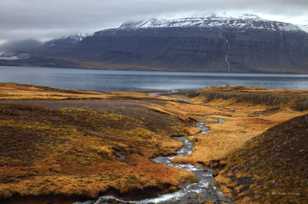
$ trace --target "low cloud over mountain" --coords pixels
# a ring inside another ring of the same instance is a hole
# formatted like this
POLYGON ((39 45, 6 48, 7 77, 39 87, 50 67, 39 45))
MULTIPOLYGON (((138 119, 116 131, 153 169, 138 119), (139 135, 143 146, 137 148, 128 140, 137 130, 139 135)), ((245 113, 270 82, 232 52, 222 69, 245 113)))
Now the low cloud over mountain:
POLYGON ((86 33, 118 25, 124 21, 142 19, 152 17, 176 17, 188 15, 196 16, 218 12, 229 12, 234 14, 241 13, 256 13, 264 17, 276 20, 287 21, 296 24, 307 24, 308 16, 307 18, 308 0, 243 0, 218 0, 214 1, 210 0, 171 0, 167 1, 163 0, 129 0, 117 0, 113 1, 91 0, 86 1, 82 0, 55 0, 47 2, 39 0, 29 0, 25 1, 19 0, 0 0, 0 21, 1 27, 0 38, 0 42, 6 40, 18 40, 32 38, 47 40, 64 35, 81 32, 86 33))

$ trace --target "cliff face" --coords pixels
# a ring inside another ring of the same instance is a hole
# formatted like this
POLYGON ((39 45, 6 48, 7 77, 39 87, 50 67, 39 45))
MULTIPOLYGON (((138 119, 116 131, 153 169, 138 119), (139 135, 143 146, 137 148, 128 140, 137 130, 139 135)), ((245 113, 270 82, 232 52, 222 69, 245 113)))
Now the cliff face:
POLYGON ((93 36, 85 39, 78 47, 76 52, 82 58, 101 61, 110 64, 135 64, 162 67, 178 70, 188 70, 230 72, 295 72, 308 71, 308 41, 307 34, 303 32, 282 32, 258 30, 248 30, 244 31, 216 28, 148 28, 150 29, 127 30, 110 30, 97 33, 93 36))

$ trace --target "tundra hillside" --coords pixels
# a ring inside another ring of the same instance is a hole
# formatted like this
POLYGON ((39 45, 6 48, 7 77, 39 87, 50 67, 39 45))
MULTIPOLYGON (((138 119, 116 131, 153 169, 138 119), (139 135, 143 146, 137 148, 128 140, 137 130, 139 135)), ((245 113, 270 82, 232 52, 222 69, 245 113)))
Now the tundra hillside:
POLYGON ((308 90, 272 90, 256 88, 234 87, 211 88, 174 93, 112 92, 107 93, 97 92, 66 91, 44 87, 10 84, 0 84, 0 189, 1 203, 19 204, 23 203, 71 203, 75 201, 96 198, 100 195, 110 194, 128 198, 136 198, 139 194, 147 197, 178 189, 182 183, 195 179, 190 172, 170 168, 160 164, 155 164, 150 160, 155 156, 173 153, 181 145, 171 136, 186 135, 196 144, 192 156, 176 157, 173 161, 203 164, 215 170, 216 180, 225 194, 232 197, 235 203, 305 203, 307 199, 307 175, 305 170, 307 166, 307 144, 305 135, 307 131, 307 108, 308 90), (205 122, 210 128, 209 134, 205 135, 195 128, 195 121, 205 122))

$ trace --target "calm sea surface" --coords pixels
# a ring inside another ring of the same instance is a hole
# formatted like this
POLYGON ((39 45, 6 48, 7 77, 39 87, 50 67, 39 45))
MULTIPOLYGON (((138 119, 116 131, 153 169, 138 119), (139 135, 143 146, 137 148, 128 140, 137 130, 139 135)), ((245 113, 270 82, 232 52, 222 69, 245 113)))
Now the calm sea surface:
POLYGON ((293 75, 285 74, 281 75, 273 74, 229 74, 213 73, 179 72, 165 72, 143 71, 117 71, 86 69, 76 69, 72 68, 68 69, 52 68, 22 67, 0 67, 0 82, 11 82, 29 84, 48 86, 56 88, 71 89, 94 90, 104 91, 117 90, 166 90, 189 89, 211 86, 236 85, 276 88, 293 88, 308 89, 308 75, 293 75))

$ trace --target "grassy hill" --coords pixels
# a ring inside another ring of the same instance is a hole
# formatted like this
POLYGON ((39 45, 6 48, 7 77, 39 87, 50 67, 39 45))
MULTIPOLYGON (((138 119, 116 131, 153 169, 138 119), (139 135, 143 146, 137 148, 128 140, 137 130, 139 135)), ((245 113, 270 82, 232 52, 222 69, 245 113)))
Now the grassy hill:
POLYGON ((257 203, 307 203, 308 199, 308 174, 307 170, 308 166, 308 114, 280 124, 268 130, 261 135, 249 141, 239 150, 227 157, 226 161, 226 166, 222 174, 218 176, 218 180, 230 189, 233 195, 239 203, 244 203, 248 202, 257 203))

